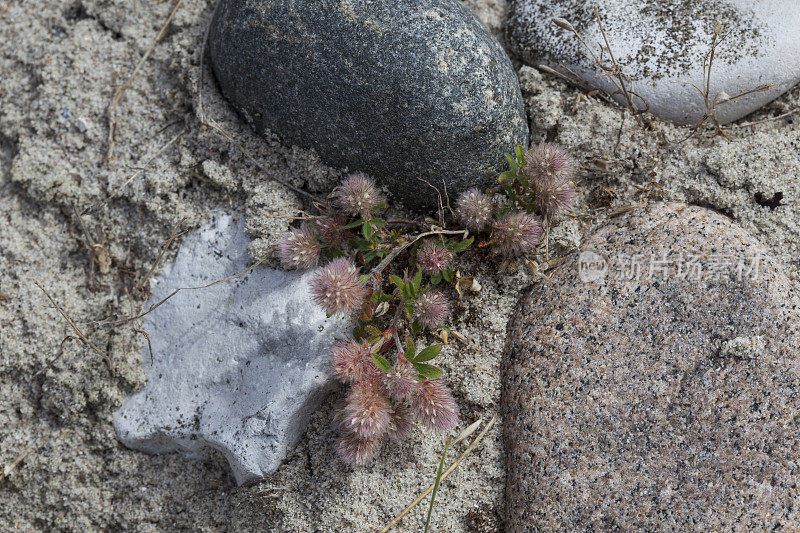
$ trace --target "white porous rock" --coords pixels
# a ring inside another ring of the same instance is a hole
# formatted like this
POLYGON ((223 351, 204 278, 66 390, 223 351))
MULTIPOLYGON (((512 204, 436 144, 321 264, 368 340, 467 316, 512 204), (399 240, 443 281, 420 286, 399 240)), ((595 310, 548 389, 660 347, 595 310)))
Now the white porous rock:
MULTIPOLYGON (((151 453, 181 451, 190 456, 200 456, 207 446, 223 452, 239 484, 257 480, 273 472, 300 438, 311 415, 331 389, 332 381, 326 370, 327 354, 337 338, 343 338, 348 327, 348 320, 327 317, 310 299, 307 287, 310 275, 258 267, 244 276, 198 290, 182 290, 145 317, 144 329, 149 335, 153 356, 145 345, 141 359, 147 375, 147 387, 128 397, 115 415, 114 424, 120 440, 129 447, 151 453)), ((158 302, 179 288, 202 286, 246 270, 249 262, 243 216, 218 214, 212 224, 185 239, 174 263, 154 281, 152 303, 158 302)))
MULTIPOLYGON (((705 90, 703 64, 711 46, 715 25, 720 23, 722 40, 718 47, 711 69, 710 102, 718 102, 714 113, 721 124, 731 122, 763 106, 800 82, 800 9, 796 0, 541 0, 515 0, 511 8, 507 30, 510 46, 526 62, 532 65, 544 64, 611 94, 621 104, 626 105, 624 96, 618 92, 611 80, 591 59, 585 48, 571 31, 553 24, 554 17, 566 20, 580 33, 595 55, 599 55, 599 44, 606 45, 593 9, 596 4, 613 56, 629 80, 628 87, 642 98, 633 97, 634 103, 641 108, 647 102, 650 112, 662 119, 688 124, 697 123, 707 112, 703 96, 686 82, 705 90), (768 83, 770 88, 739 98, 734 97, 768 83)), ((609 65, 609 55, 604 53, 601 59, 609 65)))

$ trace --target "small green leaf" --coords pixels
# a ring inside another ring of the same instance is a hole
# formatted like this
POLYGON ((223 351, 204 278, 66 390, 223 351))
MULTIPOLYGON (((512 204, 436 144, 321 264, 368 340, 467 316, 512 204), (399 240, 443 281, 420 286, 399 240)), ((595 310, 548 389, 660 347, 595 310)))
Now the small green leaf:
POLYGON ((430 280, 433 285, 437 285, 441 282, 442 276, 441 272, 437 272, 431 276, 430 280))
POLYGON ((372 354, 372 358, 374 363, 382 370, 386 372, 391 372, 391 366, 389 362, 384 358, 376 354, 372 354))
POLYGON ((413 366, 422 377, 428 379, 435 379, 442 376, 443 372, 441 369, 435 366, 423 363, 418 363, 414 362, 413 366))
POLYGON ((458 253, 462 252, 468 248, 474 241, 474 237, 469 237, 469 238, 456 243, 452 244, 451 248, 454 252, 458 253))
POLYGON ((378 218, 376 218, 371 220, 372 225, 377 226, 384 226, 386 225, 386 221, 382 219, 378 218))
POLYGON ((512 171, 505 171, 499 175, 498 180, 500 183, 509 182, 513 181, 518 176, 512 171))
POLYGON ((413 296, 411 288, 411 284, 404 284, 401 288, 401 294, 405 300, 410 300, 414 297, 413 296))
POLYGON ((362 219, 358 219, 358 220, 344 226, 343 225, 343 229, 352 229, 358 227, 362 225, 364 221, 362 219))
POLYGON ((414 336, 416 336, 420 334, 422 330, 422 327, 417 320, 414 320, 412 324, 412 332, 414 336))
POLYGON ((414 362, 426 362, 431 360, 438 356, 442 349, 442 345, 433 345, 424 349, 415 357, 414 362))
POLYGON ((404 284, 403 280, 396 275, 391 275, 390 277, 390 281, 395 285, 402 288, 405 284, 404 284))
POLYGON ((443 270, 441 274, 444 279, 448 282, 452 282, 453 272, 451 268, 446 268, 448 269, 443 270))
POLYGON ((371 240, 374 234, 374 229, 369 221, 366 221, 362 226, 362 233, 367 240, 371 240))
POLYGON ((516 154, 517 163, 520 167, 521 166, 525 164, 525 156, 524 149, 523 147, 518 145, 515 152, 516 154))
POLYGON ((413 361, 415 357, 415 347, 413 339, 410 337, 406 337, 406 351, 405 356, 408 361, 413 361))
POLYGON ((517 169, 517 165, 516 161, 512 155, 508 153, 505 153, 504 155, 511 166, 515 171, 517 169))

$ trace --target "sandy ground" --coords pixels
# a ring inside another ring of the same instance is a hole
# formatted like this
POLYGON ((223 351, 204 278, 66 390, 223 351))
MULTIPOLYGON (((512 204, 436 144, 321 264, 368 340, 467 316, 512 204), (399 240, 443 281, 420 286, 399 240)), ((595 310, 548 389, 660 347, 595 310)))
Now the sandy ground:
MULTIPOLYGON (((28 452, 0 485, 0 531, 178 530, 367 531, 381 528, 431 482, 444 439, 417 433, 409 442, 384 448, 376 464, 362 468, 346 468, 333 454, 327 407, 315 415, 304 439, 273 478, 252 487, 236 487, 222 458, 211 453, 205 460, 188 460, 176 455, 155 457, 124 449, 116 440, 110 420, 126 394, 144 385, 139 356, 146 342, 137 322, 112 323, 136 313, 148 299, 147 290, 137 290, 174 228, 190 229, 205 221, 217 207, 246 210, 254 258, 268 257, 277 236, 288 226, 285 217, 308 209, 303 198, 271 180, 275 177, 323 194, 341 174, 321 164, 313 153, 281 145, 277 138, 259 139, 241 126, 221 99, 208 73, 200 84, 200 45, 213 5, 202 0, 185 0, 166 34, 117 107, 114 151, 107 163, 108 104, 157 33, 173 5, 154 0, 60 2, 30 0, 0 3, 0 466, 28 452), (201 125, 196 112, 201 92, 206 111, 263 165, 256 168, 236 145, 201 125), (109 360, 82 344, 34 281, 42 286, 109 360)), ((620 109, 526 66, 519 71, 535 140, 557 141, 571 149, 580 162, 581 209, 577 218, 566 220, 551 233, 551 254, 557 256, 575 247, 587 230, 620 209, 646 201, 676 199, 711 207, 737 220, 762 238, 796 281, 800 275, 799 116, 772 119, 800 106, 800 90, 795 90, 730 130, 733 142, 709 132, 680 143, 689 131, 653 120, 640 124, 620 109), (777 193, 783 193, 780 207, 762 206, 777 193)), ((484 290, 459 302, 455 327, 471 341, 447 347, 441 361, 457 395, 464 423, 496 413, 500 389, 498 368, 507 318, 521 290, 537 280, 522 267, 499 273, 499 262, 484 260, 474 251, 465 254, 460 270, 479 279, 484 290)), ((434 531, 489 531, 502 520, 504 473, 499 424, 442 487, 435 514, 434 531)), ((503 0, 470 0, 469 4, 495 32, 503 25, 503 0)), ((405 518, 397 530, 418 531, 424 519, 422 506, 405 518)))

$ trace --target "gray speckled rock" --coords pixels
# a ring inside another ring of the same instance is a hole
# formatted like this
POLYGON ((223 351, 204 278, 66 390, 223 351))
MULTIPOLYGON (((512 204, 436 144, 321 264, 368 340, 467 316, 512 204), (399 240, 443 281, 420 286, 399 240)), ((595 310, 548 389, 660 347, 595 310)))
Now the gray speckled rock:
POLYGON ((460 0, 261 0, 222 0, 212 24, 209 43, 212 64, 223 93, 256 131, 270 130, 302 148, 312 148, 331 166, 370 173, 388 186, 391 193, 410 208, 429 208, 436 205, 436 193, 416 178, 424 178, 441 189, 444 178, 451 196, 469 186, 490 182, 505 167, 503 152, 511 151, 515 145, 527 143, 527 123, 517 77, 501 45, 460 0))
MULTIPOLYGON (((336 335, 343 336, 348 323, 340 319, 329 319, 308 297, 306 286, 308 276, 258 267, 246 276, 201 290, 181 291, 146 317, 144 327, 151 338, 153 360, 146 346, 142 355, 147 381, 145 389, 129 397, 115 414, 114 425, 124 445, 154 454, 181 450, 194 457, 205 447, 217 448, 225 455, 239 484, 263 477, 275 470, 301 435, 310 416, 328 392, 332 383, 325 368, 327 355, 336 335)), ((174 263, 154 282, 153 303, 161 300, 177 288, 204 285, 245 270, 249 261, 243 219, 219 214, 213 224, 186 238, 174 263)))
POLYGON ((504 361, 502 406, 507 457, 507 523, 510 531, 557 530, 771 530, 780 524, 789 531, 800 528, 800 434, 797 421, 800 416, 800 303, 788 278, 765 256, 766 250, 742 229, 714 211, 679 204, 659 204, 612 221, 586 241, 580 254, 549 274, 555 283, 537 285, 523 298, 511 323, 504 361))
MULTIPOLYGON (((567 67, 592 86, 610 92, 615 91, 612 85, 589 60, 577 38, 572 33, 554 26, 552 17, 566 18, 580 32, 591 46, 603 42, 593 8, 597 5, 614 55, 636 90, 649 104, 651 112, 661 118, 682 123, 696 123, 706 111, 702 96, 692 88, 675 82, 692 82, 703 88, 703 61, 710 48, 715 23, 720 23, 726 36, 713 63, 711 89, 712 100, 721 92, 733 96, 766 83, 774 85, 768 90, 717 106, 717 118, 722 123, 733 121, 763 106, 798 83, 800 74, 800 11, 795 0, 514 0, 507 29, 511 47, 529 64, 544 63, 556 68, 567 67)), ((623 96, 617 93, 614 98, 624 104, 623 96)))

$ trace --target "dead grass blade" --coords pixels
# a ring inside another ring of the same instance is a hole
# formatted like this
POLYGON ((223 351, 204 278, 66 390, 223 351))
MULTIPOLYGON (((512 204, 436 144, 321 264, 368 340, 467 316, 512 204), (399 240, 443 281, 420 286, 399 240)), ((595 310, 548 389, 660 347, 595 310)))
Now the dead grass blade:
POLYGON ((10 465, 5 466, 2 472, 0 472, 0 480, 7 478, 29 454, 33 451, 33 447, 29 447, 19 454, 17 456, 14 461, 9 464, 10 465))
POLYGON ((171 233, 169 238, 162 248, 158 256, 146 274, 135 288, 137 292, 141 291, 144 285, 149 279, 171 244, 175 238, 180 227, 186 219, 186 216, 180 220, 171 233))
MULTIPOLYGON (((484 428, 452 465, 441 475, 440 481, 443 480, 458 467, 461 462, 470 454, 493 426, 496 421, 496 415, 493 415, 484 428)), ((411 503, 405 510, 382 529, 380 533, 386 533, 399 522, 417 505, 429 494, 434 490, 435 483, 432 484, 411 503)))
POLYGON ((107 110, 109 124, 109 128, 107 144, 107 151, 105 161, 108 165, 113 153, 114 141, 114 135, 116 128, 116 120, 114 116, 114 111, 125 92, 130 86, 133 80, 149 57, 164 34, 166 30, 183 1, 184 0, 177 0, 175 5, 164 24, 149 48, 137 64, 131 74, 114 96, 107 110))
POLYGON ((52 297, 48 292, 38 281, 34 280, 33 282, 45 295, 52 304, 71 327, 82 341, 94 351, 102 357, 107 364, 113 375, 113 368, 111 360, 109 356, 98 348, 78 327, 65 312, 61 307, 52 297))
POLYGON ((102 324, 105 326, 114 326, 124 324, 142 318, 155 310, 181 291, 194 290, 199 290, 207 288, 244 276, 267 260, 267 257, 253 264, 245 270, 238 273, 202 286, 188 287, 183 287, 176 289, 167 296, 158 302, 152 305, 145 311, 137 315, 116 321, 102 324))

